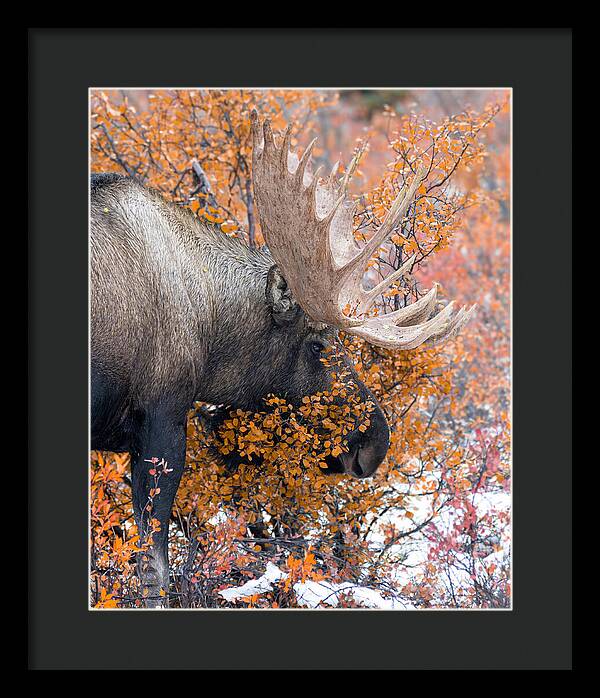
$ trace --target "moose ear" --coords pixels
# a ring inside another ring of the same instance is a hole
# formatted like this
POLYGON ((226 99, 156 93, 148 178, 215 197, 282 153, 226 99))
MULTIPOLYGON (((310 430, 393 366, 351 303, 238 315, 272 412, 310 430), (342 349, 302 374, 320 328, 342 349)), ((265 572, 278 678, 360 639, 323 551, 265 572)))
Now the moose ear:
POLYGON ((290 290, 285 279, 280 272, 277 265, 273 265, 268 272, 265 293, 267 302, 271 310, 272 315, 275 322, 278 326, 288 325, 294 323, 302 312, 300 307, 293 298, 290 290))

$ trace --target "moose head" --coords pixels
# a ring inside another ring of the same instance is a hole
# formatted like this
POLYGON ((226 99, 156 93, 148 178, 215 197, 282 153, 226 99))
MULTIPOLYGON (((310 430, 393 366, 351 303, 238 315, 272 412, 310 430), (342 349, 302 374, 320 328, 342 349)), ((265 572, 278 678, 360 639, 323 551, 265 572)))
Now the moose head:
MULTIPOLYGON (((376 346, 396 350, 409 350, 424 344, 431 346, 445 341, 458 333, 474 312, 475 306, 462 308, 453 315, 453 301, 438 312, 437 284, 415 303, 384 315, 368 315, 376 300, 390 285, 411 271, 416 259, 415 254, 380 283, 365 291, 362 280, 370 259, 390 237, 405 216, 417 189, 427 174, 420 166, 409 185, 401 189, 380 227, 362 248, 352 234, 355 205, 348 193, 348 182, 355 165, 353 160, 343 177, 338 175, 339 163, 335 164, 326 180, 310 170, 311 152, 317 139, 312 141, 300 157, 290 150, 292 125, 288 126, 281 142, 277 144, 269 119, 261 125, 255 110, 251 117, 253 148, 253 185, 260 223, 273 263, 267 274, 265 293, 272 319, 269 345, 277 347, 272 363, 279 364, 277 374, 285 379, 280 392, 294 400, 328 387, 331 377, 317 359, 337 340, 338 330, 361 338, 376 346)), ((372 475, 385 457, 389 443, 389 430, 384 416, 374 397, 359 379, 347 357, 340 357, 345 373, 364 399, 374 405, 368 431, 353 431, 348 440, 348 451, 337 458, 327 458, 329 472, 345 472, 358 478, 372 475)), ((277 392, 269 386, 268 392, 277 392)))

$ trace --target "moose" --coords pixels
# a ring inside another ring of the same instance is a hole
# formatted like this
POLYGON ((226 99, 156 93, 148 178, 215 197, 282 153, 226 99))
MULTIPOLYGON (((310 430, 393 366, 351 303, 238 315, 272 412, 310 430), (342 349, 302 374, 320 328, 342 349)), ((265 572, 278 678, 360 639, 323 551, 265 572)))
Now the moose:
MULTIPOLYGON (((347 191, 348 176, 338 176, 338 163, 326 179, 309 168, 314 139, 299 158, 291 149, 291 124, 278 145, 268 119, 262 125, 255 110, 251 116, 252 146, 252 182, 258 217, 267 246, 253 249, 131 178, 111 173, 92 175, 90 217, 91 449, 130 453, 133 509, 138 529, 144 531, 144 517, 154 480, 150 472, 158 457, 168 465, 151 509, 160 526, 137 569, 148 607, 168 606, 169 567, 167 545, 168 523, 186 458, 186 419, 195 401, 244 409, 260 409, 267 394, 283 396, 292 404, 331 386, 331 373, 320 357, 338 341, 338 330, 388 349, 410 350, 424 343, 439 343, 460 332, 476 306, 453 313, 453 302, 440 309, 436 285, 416 302, 382 315, 368 314, 379 295, 414 265, 414 256, 372 289, 363 288, 363 276, 370 258, 389 238, 405 215, 427 171, 421 168, 400 191, 381 226, 362 247, 353 237, 354 204, 347 191)), ((360 478, 371 476, 384 459, 389 445, 389 429, 384 415, 370 391, 361 383, 348 358, 343 360, 363 399, 374 404, 368 429, 349 434, 344 454, 327 459, 327 470, 360 478)))

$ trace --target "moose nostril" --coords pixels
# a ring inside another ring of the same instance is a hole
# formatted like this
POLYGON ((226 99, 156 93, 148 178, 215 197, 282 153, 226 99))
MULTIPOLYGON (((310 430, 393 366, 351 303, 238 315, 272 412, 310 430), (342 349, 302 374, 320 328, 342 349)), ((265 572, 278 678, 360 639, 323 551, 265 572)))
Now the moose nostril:
POLYGON ((363 478, 371 474, 372 470, 364 467, 364 462, 361 464, 360 451, 360 447, 355 447, 350 452, 343 454, 340 458, 346 472, 351 475, 358 478, 363 478))
POLYGON ((358 447, 355 458, 353 471, 355 476, 363 478, 368 477, 374 474, 383 460, 388 448, 383 449, 378 445, 369 442, 358 447))
POLYGON ((339 456, 339 462, 347 474, 360 479, 372 476, 384 460, 389 446, 389 432, 386 421, 382 418, 374 420, 371 430, 364 434, 354 433, 349 445, 349 451, 339 456))
POLYGON ((358 456, 355 456, 352 461, 351 470, 352 474, 359 478, 364 477, 366 473, 364 471, 359 461, 358 456))

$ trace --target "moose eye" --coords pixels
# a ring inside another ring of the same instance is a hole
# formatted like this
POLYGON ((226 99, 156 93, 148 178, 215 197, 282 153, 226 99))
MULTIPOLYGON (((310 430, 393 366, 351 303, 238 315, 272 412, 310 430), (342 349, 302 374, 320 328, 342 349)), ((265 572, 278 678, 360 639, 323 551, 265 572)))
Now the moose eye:
POLYGON ((323 351, 324 351, 325 347, 321 342, 320 342, 315 341, 311 342, 309 346, 311 351, 315 356, 319 357, 323 351))

